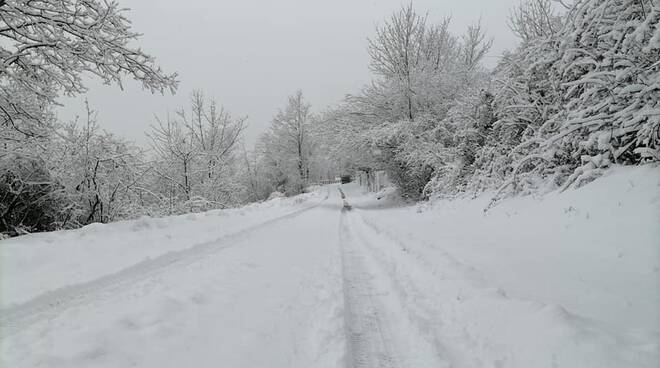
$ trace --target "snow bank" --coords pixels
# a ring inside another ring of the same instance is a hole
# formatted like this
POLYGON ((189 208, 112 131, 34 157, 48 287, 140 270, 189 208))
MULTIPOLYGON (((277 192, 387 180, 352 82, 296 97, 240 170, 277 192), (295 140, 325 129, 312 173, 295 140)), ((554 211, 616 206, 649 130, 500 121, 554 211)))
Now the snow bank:
POLYGON ((660 173, 657 166, 616 168, 600 179, 577 190, 547 195, 542 198, 529 197, 509 199, 484 214, 490 196, 475 199, 441 200, 420 206, 374 211, 357 209, 366 226, 371 228, 375 253, 401 286, 404 301, 415 317, 426 316, 425 324, 437 325, 438 340, 457 361, 473 366, 487 365, 509 367, 556 366, 594 367, 655 366, 660 359, 660 173))
POLYGON ((279 198, 234 209, 218 210, 159 218, 143 217, 139 219, 108 224, 91 224, 80 229, 27 235, 0 241, 0 284, 1 288, 0 309, 12 304, 23 303, 41 294, 66 286, 86 282, 121 270, 150 258, 154 258, 169 252, 182 250, 198 244, 208 242, 314 204, 325 196, 325 191, 317 191, 290 198, 279 198))

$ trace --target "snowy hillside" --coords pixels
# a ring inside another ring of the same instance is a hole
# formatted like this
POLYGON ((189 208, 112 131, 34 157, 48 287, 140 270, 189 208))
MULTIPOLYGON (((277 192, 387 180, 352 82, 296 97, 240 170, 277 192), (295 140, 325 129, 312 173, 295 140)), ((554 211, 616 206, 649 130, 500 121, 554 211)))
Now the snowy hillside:
POLYGON ((276 199, 244 208, 157 219, 145 219, 21 237, 0 242, 2 260, 1 365, 9 367, 109 367, 128 366, 151 367, 210 366, 249 367, 655 367, 660 360, 660 245, 660 171, 655 165, 632 168, 618 168, 585 187, 539 198, 525 197, 506 200, 484 214, 489 198, 437 201, 421 206, 398 206, 353 184, 321 186, 313 193, 287 199, 276 199), (353 209, 345 210, 337 187, 341 187, 353 209))

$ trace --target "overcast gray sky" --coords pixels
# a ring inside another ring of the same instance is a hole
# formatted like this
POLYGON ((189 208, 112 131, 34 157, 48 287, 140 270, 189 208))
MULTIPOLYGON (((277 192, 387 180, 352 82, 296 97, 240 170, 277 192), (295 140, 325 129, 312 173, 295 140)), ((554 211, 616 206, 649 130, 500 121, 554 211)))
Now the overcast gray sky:
MULTIPOLYGON (((144 34, 138 44, 156 58, 167 72, 178 71, 181 83, 177 95, 152 95, 134 82, 126 80, 124 92, 115 86, 105 86, 95 80, 90 80, 88 98, 93 107, 99 110, 100 123, 107 130, 142 144, 147 142, 144 133, 154 121, 154 113, 162 116, 187 103, 190 91, 201 88, 236 116, 248 116, 249 126, 245 137, 249 143, 269 126, 272 117, 295 90, 301 89, 316 112, 340 101, 345 94, 356 92, 372 78, 368 69, 367 38, 373 35, 375 26, 404 4, 406 0, 236 0, 232 1, 222 0, 120 0, 121 4, 129 8, 128 17, 133 21, 134 29, 144 34)), ((514 48, 517 41, 505 24, 509 9, 520 0, 417 0, 413 2, 419 12, 429 12, 429 20, 437 20, 451 14, 454 32, 461 33, 467 26, 480 18, 489 35, 494 39, 494 46, 486 62, 493 66, 502 50, 514 48)), ((68 120, 81 113, 84 95, 73 99, 62 99, 65 106, 58 112, 61 119, 68 120)))

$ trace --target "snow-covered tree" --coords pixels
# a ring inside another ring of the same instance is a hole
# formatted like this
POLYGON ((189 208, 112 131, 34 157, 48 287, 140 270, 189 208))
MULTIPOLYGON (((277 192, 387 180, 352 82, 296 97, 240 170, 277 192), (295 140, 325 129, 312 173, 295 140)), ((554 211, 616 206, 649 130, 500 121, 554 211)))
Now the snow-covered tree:
POLYGON ((4 220, 2 232, 14 234, 26 232, 78 227, 93 222, 109 222, 142 214, 139 199, 143 175, 149 170, 143 161, 144 155, 138 148, 128 142, 102 130, 97 122, 97 114, 87 105, 85 120, 82 125, 77 121, 58 126, 52 135, 45 139, 34 140, 35 146, 15 150, 3 156, 2 176, 6 191, 0 199, 4 220))
POLYGON ((301 91, 297 91, 294 95, 289 96, 286 107, 275 116, 269 130, 261 136, 258 148, 262 157, 267 174, 274 190, 285 191, 290 194, 301 193, 308 182, 311 168, 313 118, 309 104, 305 101, 301 91))
MULTIPOLYGON (((130 21, 125 15, 125 10, 115 1, 90 0, 86 1, 70 0, 49 1, 41 0, 5 0, 0 7, 0 101, 0 115, 3 127, 18 128, 30 121, 37 124, 42 120, 32 104, 54 104, 59 94, 76 95, 86 91, 82 77, 83 73, 97 76, 107 83, 121 84, 125 75, 141 82, 143 86, 153 92, 176 88, 176 74, 167 74, 155 65, 153 58, 140 49, 130 45, 140 35, 131 29, 130 21), (31 98, 19 100, 13 95, 17 91, 31 98)), ((37 129, 20 129, 23 133, 31 135, 43 134, 37 129)))
POLYGON ((177 85, 176 75, 163 72, 149 55, 133 44, 140 35, 133 31, 125 10, 116 1, 94 0, 85 1, 71 0, 46 1, 42 0, 2 0, 0 6, 0 166, 6 191, 0 195, 0 206, 4 220, 2 232, 36 231, 75 226, 93 221, 109 221, 126 216, 134 211, 130 201, 121 201, 133 179, 129 178, 135 168, 133 159, 140 155, 131 145, 102 131, 95 123, 81 127, 73 124, 62 124, 55 119, 52 109, 60 95, 74 96, 86 92, 82 75, 96 76, 106 83, 122 85, 124 77, 135 79, 152 92, 174 91, 177 85))
POLYGON ((159 163, 155 169, 158 179, 158 190, 169 204, 170 212, 179 212, 186 209, 193 210, 231 206, 239 201, 234 194, 238 190, 235 178, 238 159, 235 154, 241 134, 245 127, 245 118, 235 118, 213 100, 208 100, 201 91, 194 91, 191 96, 190 110, 180 109, 175 116, 168 115, 165 120, 158 119, 149 134, 159 163))
POLYGON ((528 44, 536 40, 548 38, 554 36, 561 30, 562 26, 561 18, 555 9, 557 4, 562 1, 550 0, 527 0, 512 8, 508 23, 511 30, 520 40, 522 44, 528 44))
POLYGON ((390 19, 376 29, 376 35, 369 39, 368 51, 371 59, 370 68, 378 78, 366 92, 364 102, 380 106, 385 105, 394 115, 393 121, 404 119, 412 121, 419 115, 442 104, 446 94, 451 93, 449 88, 439 89, 453 72, 452 68, 461 51, 457 38, 449 32, 450 21, 448 17, 438 24, 429 24, 427 16, 418 14, 411 3, 393 14, 390 19))
POLYGON ((58 130, 58 138, 51 142, 48 161, 53 175, 63 186, 68 199, 73 204, 68 215, 72 224, 87 224, 93 222, 109 222, 139 214, 140 212, 137 199, 140 193, 139 187, 147 170, 143 162, 144 156, 143 152, 132 144, 101 129, 97 119, 97 113, 86 103, 86 119, 82 125, 75 122, 66 125, 58 130))
POLYGON ((479 94, 477 87, 483 81, 485 74, 480 64, 492 43, 486 36, 479 22, 471 26, 463 36, 457 37, 449 32, 449 18, 437 24, 431 24, 426 17, 416 13, 411 4, 395 14, 377 30, 377 35, 369 44, 372 66, 377 78, 361 95, 349 97, 348 103, 353 115, 372 125, 365 131, 375 148, 378 169, 385 169, 404 195, 415 199, 423 196, 428 182, 434 175, 446 177, 449 172, 462 165, 457 164, 457 147, 461 142, 461 138, 456 136, 472 122, 459 119, 447 120, 451 115, 458 116, 456 104, 479 94))

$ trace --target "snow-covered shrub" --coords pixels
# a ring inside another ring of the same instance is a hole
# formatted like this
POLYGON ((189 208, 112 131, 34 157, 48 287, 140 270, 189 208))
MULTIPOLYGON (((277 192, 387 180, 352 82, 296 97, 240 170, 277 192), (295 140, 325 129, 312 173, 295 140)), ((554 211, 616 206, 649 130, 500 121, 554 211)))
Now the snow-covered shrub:
POLYGON ((61 185, 53 179, 43 160, 21 155, 8 155, 0 158, 0 233, 15 235, 29 232, 54 230, 67 225, 71 204, 66 202, 61 185))
POLYGON ((494 105, 496 120, 489 138, 475 160, 477 168, 471 181, 475 190, 499 186, 498 196, 514 193, 521 194, 542 190, 578 186, 595 178, 612 164, 636 164, 660 159, 660 14, 660 7, 651 0, 583 0, 575 3, 567 14, 543 29, 553 29, 557 31, 526 34, 518 50, 505 56, 495 70, 494 105))
POLYGON ((286 197, 284 193, 278 191, 274 191, 268 196, 267 200, 270 200, 280 198, 284 198, 286 197))
POLYGON ((631 164, 660 159, 660 4, 651 0, 583 0, 576 3, 568 16, 569 21, 562 32, 559 47, 559 59, 555 64, 557 76, 560 80, 565 112, 557 115, 548 127, 545 139, 540 149, 555 152, 555 161, 565 155, 570 161, 570 165, 574 170, 564 183, 564 187, 590 180, 612 163, 631 164))

